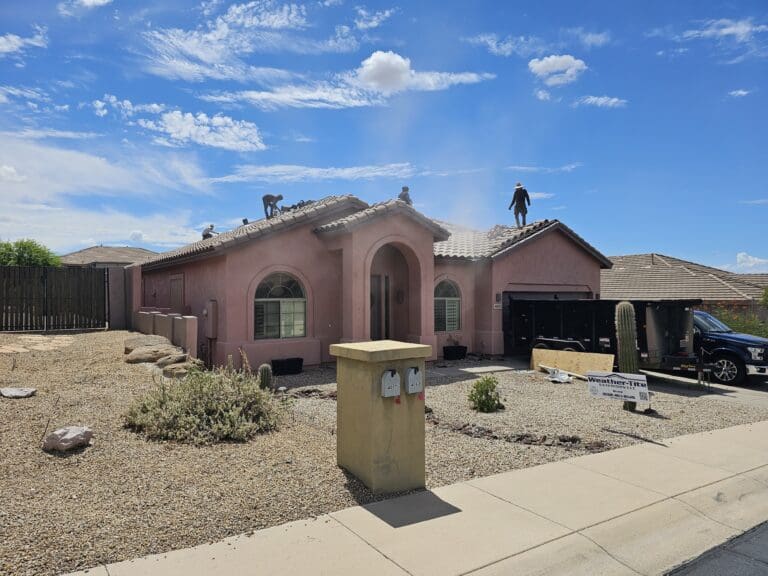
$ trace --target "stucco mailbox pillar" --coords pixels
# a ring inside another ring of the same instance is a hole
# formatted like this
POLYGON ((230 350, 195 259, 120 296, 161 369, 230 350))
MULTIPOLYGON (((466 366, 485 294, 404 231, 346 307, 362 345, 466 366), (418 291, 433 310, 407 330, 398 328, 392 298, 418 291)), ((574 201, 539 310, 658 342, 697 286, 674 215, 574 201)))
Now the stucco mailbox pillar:
POLYGON ((337 358, 337 464, 356 476, 375 493, 390 492, 425 487, 425 418, 424 414, 425 358, 431 357, 431 346, 387 340, 332 345, 329 352, 337 358))

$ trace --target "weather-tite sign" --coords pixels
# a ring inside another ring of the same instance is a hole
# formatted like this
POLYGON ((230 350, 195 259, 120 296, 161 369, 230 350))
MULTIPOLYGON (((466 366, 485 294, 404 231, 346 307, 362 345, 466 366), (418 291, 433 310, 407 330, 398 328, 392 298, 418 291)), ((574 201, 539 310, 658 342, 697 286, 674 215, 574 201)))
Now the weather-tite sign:
POLYGON ((588 387, 590 395, 594 397, 615 400, 639 402, 649 402, 649 396, 646 375, 631 374, 610 372, 590 371, 586 374, 588 381, 588 387))

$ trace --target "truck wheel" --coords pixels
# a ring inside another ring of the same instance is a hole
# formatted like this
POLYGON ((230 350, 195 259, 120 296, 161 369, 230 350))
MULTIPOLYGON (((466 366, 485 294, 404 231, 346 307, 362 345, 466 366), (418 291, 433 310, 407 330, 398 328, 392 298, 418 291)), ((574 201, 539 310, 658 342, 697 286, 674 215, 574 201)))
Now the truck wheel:
POLYGON ((714 358, 714 368, 712 374, 717 382, 730 385, 740 384, 744 379, 746 375, 746 370, 743 362, 735 357, 728 355, 719 355, 714 358))
POLYGON ((533 348, 538 349, 550 349, 548 348, 550 347, 543 343, 538 343, 534 345, 533 348))
POLYGON ((576 352, 577 350, 575 348, 571 347, 566 347, 562 349, 564 350, 562 351, 576 352))

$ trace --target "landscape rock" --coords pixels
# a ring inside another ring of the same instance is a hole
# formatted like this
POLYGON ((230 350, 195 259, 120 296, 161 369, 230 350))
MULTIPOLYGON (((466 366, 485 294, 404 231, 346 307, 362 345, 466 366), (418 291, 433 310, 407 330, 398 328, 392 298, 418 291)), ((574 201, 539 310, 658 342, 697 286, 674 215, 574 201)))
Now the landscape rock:
POLYGON ((138 348, 149 346, 160 346, 164 345, 171 346, 171 344, 166 337, 156 335, 142 335, 129 338, 124 341, 124 353, 129 354, 138 348))
POLYGON ((136 348, 125 357, 125 362, 131 364, 148 362, 149 363, 153 363, 166 356, 180 353, 180 349, 168 344, 160 345, 144 346, 136 348))
POLYGON ((56 430, 46 437, 43 444, 43 450, 48 451, 56 451, 65 452, 83 446, 87 446, 90 442, 93 436, 93 432, 90 428, 82 426, 67 426, 56 430))
POLYGON ((155 362, 155 365, 161 368, 174 364, 178 364, 186 362, 188 358, 187 354, 183 353, 177 353, 173 354, 170 354, 161 358, 155 362))
POLYGON ((162 373, 164 377, 169 378, 182 378, 187 375, 188 371, 193 365, 189 363, 185 362, 183 363, 173 364, 166 366, 162 369, 162 373))
POLYGON ((36 388, 20 387, 7 387, 5 388, 0 388, 0 396, 7 398, 25 398, 33 396, 36 392, 36 388))

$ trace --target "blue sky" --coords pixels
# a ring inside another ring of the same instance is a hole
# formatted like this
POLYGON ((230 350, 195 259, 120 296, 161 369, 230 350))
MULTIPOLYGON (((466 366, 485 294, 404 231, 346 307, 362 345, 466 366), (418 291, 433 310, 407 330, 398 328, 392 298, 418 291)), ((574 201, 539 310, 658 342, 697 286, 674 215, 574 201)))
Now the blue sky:
POLYGON ((506 209, 516 181, 521 180, 534 196, 529 218, 560 218, 607 255, 656 251, 745 272, 768 271, 768 113, 768 6, 763 2, 650 1, 646 2, 361 2, 338 0, 226 2, 71 0, 0 3, 0 238, 34 237, 62 253, 97 243, 166 249, 195 239, 208 222, 223 230, 261 215, 261 195, 282 193, 287 203, 350 192, 371 203, 393 197, 408 184, 417 207, 430 216, 482 228, 515 221, 506 209))

